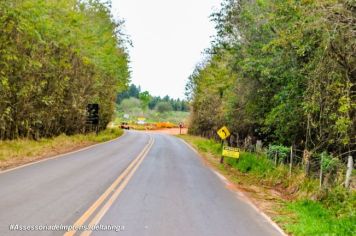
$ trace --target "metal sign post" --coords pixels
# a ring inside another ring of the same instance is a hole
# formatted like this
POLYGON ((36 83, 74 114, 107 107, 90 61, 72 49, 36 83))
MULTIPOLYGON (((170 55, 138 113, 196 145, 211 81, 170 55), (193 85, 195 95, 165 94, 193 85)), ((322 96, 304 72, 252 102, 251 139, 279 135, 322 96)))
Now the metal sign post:
MULTIPOLYGON (((224 162, 224 157, 225 156, 221 155, 220 164, 223 164, 224 162)), ((225 148, 224 147, 224 140, 222 140, 221 143, 221 149, 225 148)))
POLYGON ((87 115, 86 124, 87 124, 91 125, 91 129, 92 131, 94 127, 95 129, 95 131, 98 136, 99 130, 99 104, 88 104, 87 107, 87 115))
MULTIPOLYGON (((222 140, 221 143, 221 147, 223 151, 224 148, 224 142, 231 134, 227 127, 225 126, 222 127, 222 128, 217 131, 217 133, 222 140)), ((221 156, 220 163, 223 164, 224 162, 224 155, 222 154, 221 156)))
POLYGON ((182 133, 183 123, 181 121, 179 124, 180 132, 180 136, 182 133))

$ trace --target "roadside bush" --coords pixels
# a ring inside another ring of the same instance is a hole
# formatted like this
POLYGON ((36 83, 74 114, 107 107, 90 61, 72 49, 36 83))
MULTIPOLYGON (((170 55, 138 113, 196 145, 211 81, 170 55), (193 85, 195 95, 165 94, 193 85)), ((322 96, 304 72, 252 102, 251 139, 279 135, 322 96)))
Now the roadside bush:
POLYGON ((160 113, 162 113, 169 112, 173 110, 172 105, 168 102, 162 101, 164 102, 159 102, 156 106, 156 110, 160 113))
POLYGON ((290 149, 291 148, 280 145, 269 145, 269 147, 267 153, 268 157, 275 160, 276 164, 279 162, 284 162, 287 158, 288 157, 290 152, 290 149))
POLYGON ((332 189, 334 190, 324 189, 322 190, 320 198, 321 203, 327 208, 333 212, 338 216, 352 216, 356 217, 356 211, 355 213, 356 205, 356 192, 354 191, 349 191, 344 188, 340 186, 339 186, 332 189))

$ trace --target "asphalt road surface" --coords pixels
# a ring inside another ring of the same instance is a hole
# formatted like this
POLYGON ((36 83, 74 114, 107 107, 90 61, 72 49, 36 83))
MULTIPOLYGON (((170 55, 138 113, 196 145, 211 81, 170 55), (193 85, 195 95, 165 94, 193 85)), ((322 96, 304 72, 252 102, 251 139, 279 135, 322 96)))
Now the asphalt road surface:
POLYGON ((170 135, 127 131, 125 135, 113 141, 95 146, 87 149, 6 172, 0 173, 0 235, 114 235, 191 236, 207 235, 216 236, 236 236, 283 235, 280 231, 267 219, 235 192, 229 190, 215 172, 205 165, 198 155, 181 140, 170 135), (74 226, 67 232, 62 229, 69 226, 74 226))

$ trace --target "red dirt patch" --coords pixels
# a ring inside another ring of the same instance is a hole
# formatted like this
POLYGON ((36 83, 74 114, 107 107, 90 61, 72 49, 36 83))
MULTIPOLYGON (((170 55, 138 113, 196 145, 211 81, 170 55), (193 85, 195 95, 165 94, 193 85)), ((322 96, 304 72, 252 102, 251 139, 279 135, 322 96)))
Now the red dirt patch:
MULTIPOLYGON (((179 135, 180 133, 180 129, 178 128, 168 128, 170 129, 165 129, 153 130, 149 130, 146 132, 155 133, 160 133, 174 135, 179 135)), ((187 128, 182 128, 181 133, 182 134, 187 134, 188 130, 187 128)))

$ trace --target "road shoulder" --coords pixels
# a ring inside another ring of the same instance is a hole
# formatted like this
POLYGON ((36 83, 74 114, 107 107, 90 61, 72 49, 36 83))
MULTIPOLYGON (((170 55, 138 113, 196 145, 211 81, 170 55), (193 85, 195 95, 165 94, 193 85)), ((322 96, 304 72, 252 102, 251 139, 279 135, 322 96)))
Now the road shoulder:
POLYGON ((220 157, 219 157, 208 152, 205 152, 200 149, 186 136, 182 135, 183 136, 178 136, 182 141, 200 157, 203 163, 211 169, 221 180, 229 190, 235 192, 238 196, 252 207, 271 223, 282 235, 287 235, 283 230, 273 219, 280 215, 285 213, 282 210, 282 202, 285 200, 281 194, 271 189, 262 186, 252 185, 250 183, 244 182, 244 177, 241 173, 237 173, 227 166, 223 166, 219 163, 220 157))
POLYGON ((45 139, 41 139, 37 141, 24 139, 5 141, 0 141, 0 173, 8 172, 8 171, 51 159, 57 158, 66 155, 84 150, 95 146, 101 144, 115 140, 121 137, 125 134, 122 130, 113 130, 105 130, 97 136, 91 133, 83 136, 82 134, 70 136, 62 135, 53 138, 45 139))

